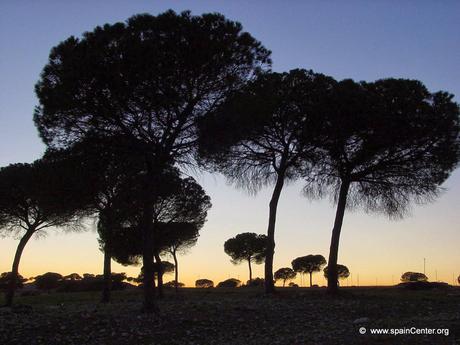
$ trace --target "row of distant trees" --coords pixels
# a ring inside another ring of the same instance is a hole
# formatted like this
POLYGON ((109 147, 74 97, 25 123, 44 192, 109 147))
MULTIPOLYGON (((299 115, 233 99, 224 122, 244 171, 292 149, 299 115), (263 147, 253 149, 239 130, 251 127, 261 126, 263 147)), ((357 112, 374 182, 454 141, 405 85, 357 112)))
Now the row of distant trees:
MULTIPOLYGON (((51 227, 75 226, 77 220, 89 215, 98 217, 101 246, 105 253, 104 274, 106 281, 104 300, 108 299, 110 288, 110 257, 125 263, 143 262, 144 311, 156 311, 154 274, 161 274, 161 253, 172 243, 168 237, 178 228, 176 235, 194 241, 210 207, 209 198, 193 179, 184 178, 183 171, 196 167, 224 174, 230 182, 255 192, 265 185, 274 185, 269 205, 264 279, 266 293, 274 292, 273 262, 278 201, 286 181, 304 180, 304 194, 312 199, 330 195, 337 206, 329 253, 328 290, 332 293, 338 289, 338 249, 345 209, 359 206, 395 218, 403 216, 411 204, 430 201, 438 194, 440 186, 456 166, 459 158, 459 107, 448 92, 430 92, 419 80, 387 79, 372 82, 338 81, 329 76, 302 69, 281 73, 271 72, 271 52, 236 23, 219 14, 193 15, 168 11, 157 16, 135 15, 125 23, 108 24, 85 33, 81 38, 70 37, 53 48, 36 87, 39 104, 35 110, 34 121, 48 151, 44 159, 30 165, 13 165, 0 171, 0 219, 2 231, 21 230, 22 234, 12 267, 13 274, 17 276, 20 257, 27 242, 36 233, 51 227), (185 228, 196 236, 185 236, 185 228)), ((13 278, 6 302, 11 303, 15 287, 13 278)))
MULTIPOLYGON (((231 258, 232 263, 239 264, 247 261, 249 270, 249 281, 252 281, 252 263, 259 264, 264 262, 267 254, 268 240, 266 235, 246 232, 239 234, 234 237, 227 240, 224 244, 224 250, 231 258)), ((274 273, 274 281, 280 280, 283 281, 283 287, 287 281, 295 279, 298 273, 303 274, 309 274, 310 278, 310 288, 312 285, 312 274, 320 271, 324 268, 324 274, 327 279, 329 276, 329 268, 324 266, 327 264, 326 259, 321 255, 307 255, 295 259, 291 262, 292 268, 285 267, 278 270, 274 273)), ((347 278, 350 273, 347 267, 343 265, 337 264, 337 273, 339 279, 347 278)))

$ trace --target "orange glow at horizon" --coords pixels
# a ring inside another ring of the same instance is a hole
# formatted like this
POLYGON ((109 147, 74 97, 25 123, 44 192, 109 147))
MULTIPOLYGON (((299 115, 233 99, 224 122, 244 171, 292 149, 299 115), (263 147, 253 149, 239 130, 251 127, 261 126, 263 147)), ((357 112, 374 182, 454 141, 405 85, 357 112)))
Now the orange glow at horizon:
MULTIPOLYGON (((346 213, 342 231, 338 262, 350 268, 351 276, 341 282, 341 286, 359 286, 390 285, 399 283, 401 274, 406 271, 423 272, 423 258, 426 258, 426 273, 431 281, 437 280, 455 284, 460 271, 457 243, 460 243, 460 216, 457 209, 460 186, 460 173, 456 171, 446 184, 449 190, 434 203, 414 208, 412 215, 400 221, 391 221, 380 215, 368 215, 358 210, 346 213)), ((207 222, 201 232, 198 244, 187 253, 179 257, 179 281, 192 288, 196 280, 204 278, 213 280, 215 284, 229 278, 236 278, 245 283, 248 278, 247 264, 233 265, 223 250, 224 241, 238 233, 247 231, 264 233, 266 227, 270 189, 266 188, 255 197, 226 185, 223 178, 203 174, 196 178, 212 198, 213 207, 209 213, 207 222)), ((278 211, 274 268, 289 267, 295 257, 311 254, 322 254, 327 260, 330 235, 330 228, 333 221, 334 207, 326 200, 309 202, 300 195, 301 184, 291 184, 283 191, 278 211)), ((80 274, 85 273, 102 274, 103 256, 98 247, 96 232, 91 230, 80 233, 63 233, 57 229, 49 231, 47 236, 30 240, 23 253, 19 271, 26 278, 52 271, 65 275, 75 272, 80 274)), ((0 242, 0 272, 11 271, 11 264, 18 241, 12 238, 3 238, 0 242)), ((126 272, 128 276, 137 277, 141 267, 126 267, 113 262, 112 266, 113 272, 126 272)), ((322 272, 313 274, 313 283, 322 286, 327 285, 322 272)), ((253 264, 253 277, 263 277, 263 265, 253 264)), ((293 280, 300 286, 309 286, 309 276, 293 280)), ((174 274, 165 275, 165 282, 174 279, 174 274)), ((165 255, 164 260, 173 261, 165 255)))

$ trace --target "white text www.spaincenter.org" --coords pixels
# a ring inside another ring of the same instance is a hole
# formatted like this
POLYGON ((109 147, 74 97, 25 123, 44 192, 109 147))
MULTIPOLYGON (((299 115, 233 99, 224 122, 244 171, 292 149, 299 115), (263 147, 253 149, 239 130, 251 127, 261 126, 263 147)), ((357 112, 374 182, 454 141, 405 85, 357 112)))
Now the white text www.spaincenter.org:
POLYGON ((384 335, 440 335, 449 336, 449 329, 445 328, 446 329, 440 328, 420 328, 414 327, 406 328, 408 327, 400 328, 370 328, 368 329, 364 327, 359 327, 359 334, 384 335))

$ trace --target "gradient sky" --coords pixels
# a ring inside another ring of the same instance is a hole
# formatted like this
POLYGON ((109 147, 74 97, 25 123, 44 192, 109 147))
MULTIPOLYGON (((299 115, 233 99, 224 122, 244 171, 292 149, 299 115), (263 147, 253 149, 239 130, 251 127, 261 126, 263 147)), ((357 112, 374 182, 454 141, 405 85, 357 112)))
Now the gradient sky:
MULTIPOLYGON (((44 149, 32 121, 32 113, 37 102, 34 92, 34 86, 45 63, 51 48, 71 35, 78 36, 98 25, 123 21, 132 15, 140 13, 157 14, 171 8, 177 11, 190 9, 192 13, 217 12, 242 23, 244 28, 271 50, 274 71, 284 71, 294 68, 305 68, 330 75, 338 79, 349 78, 368 81, 388 77, 414 78, 423 81, 431 91, 445 90, 455 94, 458 103, 460 92, 460 2, 456 1, 254 1, 108 1, 40 1, 2 0, 0 4, 0 167, 17 162, 30 162, 40 157, 44 149)), ((434 204, 414 207, 411 215, 400 221, 389 221, 385 216, 366 214, 359 210, 346 213, 341 238, 339 262, 348 266, 353 275, 348 284, 357 284, 358 275, 360 285, 390 284, 397 281, 404 271, 423 271, 423 258, 426 258, 426 272, 430 279, 451 282, 460 272, 460 171, 456 170, 444 185, 446 191, 434 204)), ((208 278, 217 281, 231 277, 247 280, 247 265, 233 266, 223 250, 223 241, 241 232, 266 233, 270 189, 264 189, 256 197, 227 185, 224 178, 202 173, 196 177, 211 197, 213 205, 196 247, 180 259, 180 280, 191 286, 197 278, 208 278)), ((308 201, 301 194, 302 183, 298 182, 285 187, 280 201, 276 233, 275 269, 288 266, 294 257, 310 254, 323 254, 327 259, 334 209, 329 200, 308 201)), ((20 266, 20 273, 27 277, 50 271, 64 273, 102 272, 102 255, 98 249, 96 233, 90 230, 84 233, 64 234, 55 228, 46 236, 31 240, 25 249, 20 266)), ((0 238, 0 272, 9 271, 18 240, 13 238, 0 238)), ((137 275, 139 267, 123 267, 114 263, 114 271, 137 275)), ((254 276, 263 276, 263 265, 254 268, 254 276)), ((314 276, 314 283, 325 284, 321 273, 314 276)))

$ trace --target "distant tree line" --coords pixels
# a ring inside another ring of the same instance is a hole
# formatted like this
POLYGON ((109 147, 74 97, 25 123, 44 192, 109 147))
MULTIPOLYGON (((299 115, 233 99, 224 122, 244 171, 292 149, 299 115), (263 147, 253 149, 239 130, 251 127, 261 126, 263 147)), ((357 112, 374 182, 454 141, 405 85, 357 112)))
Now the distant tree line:
MULTIPOLYGON (((240 24, 215 13, 192 16, 190 12, 167 12, 154 16, 146 14, 132 16, 124 23, 106 24, 77 37, 71 36, 53 48, 36 86, 39 103, 34 114, 34 122, 48 149, 43 158, 31 164, 14 164, 0 169, 0 228, 3 233, 21 236, 13 262, 6 301, 10 306, 19 281, 19 262, 27 242, 36 234, 51 228, 78 229, 82 219, 96 216, 101 249, 104 253, 102 301, 108 302, 113 283, 110 263, 112 258, 123 264, 142 264, 142 283, 144 291, 144 312, 157 311, 156 296, 161 296, 164 256, 172 256, 175 268, 175 287, 179 287, 177 255, 195 244, 211 206, 210 199, 196 181, 183 173, 189 169, 198 168, 224 174, 231 183, 255 193, 265 186, 272 186, 266 235, 235 237, 224 246, 234 262, 247 261, 252 285, 252 263, 265 263, 263 283, 268 294, 274 291, 273 265, 278 204, 285 182, 303 180, 305 196, 311 198, 330 196, 336 207, 326 273, 329 293, 337 292, 339 279, 347 274, 338 261, 340 236, 346 209, 361 207, 367 212, 383 213, 392 218, 402 217, 412 205, 434 200, 442 184, 457 166, 459 157, 459 107, 448 92, 430 92, 420 81, 390 78, 372 82, 338 81, 331 77, 304 68, 278 73, 271 71, 271 52, 242 28, 240 24), (240 241, 248 245, 241 251, 240 241)), ((293 271, 311 276, 325 265, 325 258, 304 257, 296 261, 293 271)), ((286 271, 277 275, 285 283, 292 274, 286 271)), ((241 284, 232 280, 222 285, 241 284)))

